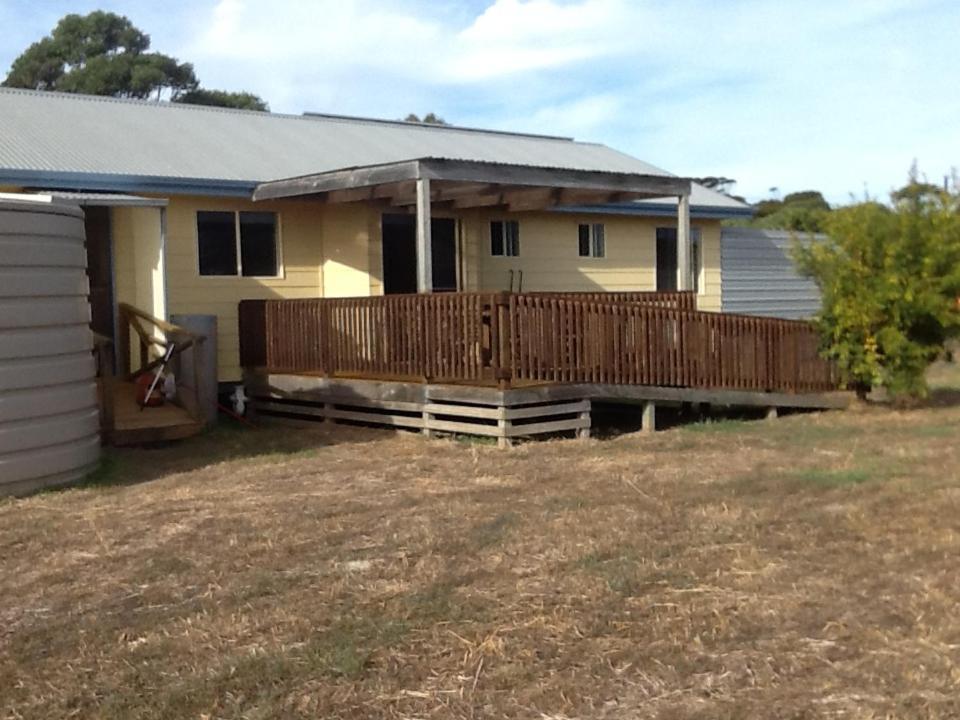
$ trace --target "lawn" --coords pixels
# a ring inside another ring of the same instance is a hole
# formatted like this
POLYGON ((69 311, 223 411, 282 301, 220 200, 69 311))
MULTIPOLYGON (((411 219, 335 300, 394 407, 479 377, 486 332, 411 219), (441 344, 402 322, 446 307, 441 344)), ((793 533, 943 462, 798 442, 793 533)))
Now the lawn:
MULTIPOLYGON (((632 433, 596 440, 535 442, 502 452, 485 444, 347 427, 233 429, 226 427, 167 448, 116 451, 86 487, 0 502, 0 718, 198 718, 939 718, 960 715, 960 397, 942 388, 927 407, 905 410, 872 407, 762 421, 725 421, 675 427, 650 437, 632 433)), ((947 368, 938 387, 947 386, 956 370, 947 368)))

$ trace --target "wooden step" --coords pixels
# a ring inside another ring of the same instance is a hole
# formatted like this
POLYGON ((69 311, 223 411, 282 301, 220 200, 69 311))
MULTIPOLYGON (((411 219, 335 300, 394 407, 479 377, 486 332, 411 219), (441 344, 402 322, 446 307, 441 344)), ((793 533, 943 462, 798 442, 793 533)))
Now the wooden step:
POLYGON ((182 407, 169 403, 156 407, 141 408, 136 401, 136 388, 134 383, 115 381, 112 386, 113 410, 113 429, 110 436, 111 443, 115 445, 133 445, 182 439, 200 433, 204 428, 204 423, 195 419, 187 410, 182 407))

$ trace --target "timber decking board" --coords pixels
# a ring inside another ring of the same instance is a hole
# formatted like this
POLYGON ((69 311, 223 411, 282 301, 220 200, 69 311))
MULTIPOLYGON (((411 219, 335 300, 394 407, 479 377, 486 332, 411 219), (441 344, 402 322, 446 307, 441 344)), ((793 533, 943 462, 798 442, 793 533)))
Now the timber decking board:
POLYGON ((136 386, 129 382, 113 381, 110 395, 113 403, 113 427, 111 433, 111 442, 116 445, 135 444, 180 439, 194 435, 202 431, 204 425, 193 418, 187 410, 170 402, 157 407, 148 407, 141 409, 136 400, 136 386))

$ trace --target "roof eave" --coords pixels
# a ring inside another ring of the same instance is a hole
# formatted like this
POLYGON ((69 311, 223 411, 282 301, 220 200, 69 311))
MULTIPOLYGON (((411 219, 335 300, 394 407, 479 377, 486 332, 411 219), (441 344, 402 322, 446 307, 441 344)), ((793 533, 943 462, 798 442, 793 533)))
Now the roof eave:
POLYGON ((0 185, 6 184, 30 188, 84 191, 125 192, 141 192, 180 195, 207 195, 249 198, 258 182, 200 178, 179 178, 175 177, 30 170, 2 169, 0 173, 0 185))
MULTIPOLYGON (((673 204, 643 202, 638 203, 595 205, 576 205, 556 207, 551 211, 586 214, 604 214, 615 215, 673 217, 677 216, 677 206, 673 204)), ((691 218, 702 219, 715 219, 748 218, 753 216, 753 209, 748 206, 742 208, 691 204, 690 210, 691 218)))

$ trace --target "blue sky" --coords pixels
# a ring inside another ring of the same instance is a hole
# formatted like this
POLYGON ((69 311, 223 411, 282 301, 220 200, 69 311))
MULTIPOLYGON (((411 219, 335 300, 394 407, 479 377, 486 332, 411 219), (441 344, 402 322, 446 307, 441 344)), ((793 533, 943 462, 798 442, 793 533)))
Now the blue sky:
POLYGON ((930 179, 938 181, 960 163, 960 71, 955 48, 960 22, 960 2, 889 0, 778 2, 754 0, 699 1, 687 0, 500 0, 457 2, 394 0, 213 0, 120 1, 0 0, 0 66, 4 69, 31 42, 48 33, 63 14, 102 8, 125 14, 152 36, 153 48, 191 62, 206 87, 252 91, 264 97, 275 111, 298 113, 306 110, 393 118, 432 111, 457 124, 566 135, 607 144, 684 176, 721 175, 737 179, 736 190, 753 200, 768 196, 771 186, 784 193, 815 187, 837 203, 865 193, 880 197, 903 182, 913 159, 930 179))

